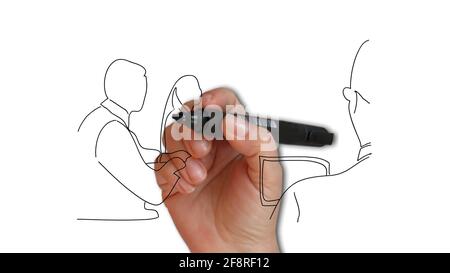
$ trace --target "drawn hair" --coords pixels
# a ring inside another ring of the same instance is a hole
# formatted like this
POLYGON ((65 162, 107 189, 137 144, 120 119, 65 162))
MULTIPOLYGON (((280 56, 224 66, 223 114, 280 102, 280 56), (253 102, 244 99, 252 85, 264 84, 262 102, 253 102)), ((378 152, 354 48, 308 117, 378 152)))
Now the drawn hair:
POLYGON ((183 105, 184 101, 181 101, 184 99, 182 95, 180 98, 180 92, 187 92, 179 87, 189 81, 194 84, 199 93, 194 95, 201 97, 203 93, 198 80, 196 76, 192 75, 184 75, 177 80, 172 87, 170 92, 168 96, 164 107, 161 125, 160 132, 160 152, 166 152, 166 148, 164 147, 165 139, 164 130, 169 122, 171 121, 171 114, 178 110, 178 106, 183 105))

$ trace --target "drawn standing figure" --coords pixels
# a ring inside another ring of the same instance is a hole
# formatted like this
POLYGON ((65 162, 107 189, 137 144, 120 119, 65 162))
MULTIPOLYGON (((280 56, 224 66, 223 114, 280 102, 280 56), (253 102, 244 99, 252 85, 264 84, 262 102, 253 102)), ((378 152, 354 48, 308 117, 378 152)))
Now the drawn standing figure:
MULTIPOLYGON (((166 197, 162 196, 160 188, 156 181, 154 172, 161 171, 173 164, 166 164, 175 158, 183 164, 190 155, 186 152, 180 152, 171 157, 167 154, 162 154, 159 149, 146 148, 141 145, 136 134, 130 128, 130 120, 131 114, 142 110, 147 93, 147 78, 145 68, 139 64, 123 59, 117 59, 110 64, 105 74, 104 87, 106 98, 101 104, 87 115, 79 126, 78 131, 87 140, 88 150, 105 172, 103 173, 122 185, 122 191, 127 191, 130 199, 141 204, 135 208, 143 212, 142 214, 131 212, 129 217, 120 213, 116 217, 114 212, 105 214, 105 216, 77 218, 81 220, 124 221, 141 220, 151 220, 159 217, 158 213, 153 207, 161 204, 166 197), (155 159, 159 160, 158 168, 155 168, 155 159)), ((103 196, 107 196, 109 192, 106 188, 103 194, 98 194, 100 204, 103 196)), ((174 188, 178 180, 175 178, 171 187, 174 188)), ((174 170, 174 178, 178 177, 175 173, 179 170, 174 170)), ((180 168, 185 167, 179 164, 180 168)))

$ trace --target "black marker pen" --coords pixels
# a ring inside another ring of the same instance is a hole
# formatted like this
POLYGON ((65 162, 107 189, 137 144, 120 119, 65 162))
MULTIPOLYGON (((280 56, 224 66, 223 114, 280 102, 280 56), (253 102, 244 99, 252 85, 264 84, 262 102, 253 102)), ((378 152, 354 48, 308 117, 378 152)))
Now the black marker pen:
MULTIPOLYGON (((321 127, 286 121, 267 118, 263 118, 255 116, 235 114, 233 115, 244 118, 250 123, 265 128, 272 133, 276 141, 280 144, 298 145, 307 146, 321 147, 325 145, 331 145, 333 141, 333 133, 328 132, 325 128, 321 127)), ((205 109, 201 109, 201 111, 181 112, 172 115, 172 118, 178 122, 184 124, 188 127, 197 131, 202 131, 204 127, 211 119, 216 118, 215 115, 216 112, 205 109)), ((226 113, 222 113, 221 120, 226 113)))

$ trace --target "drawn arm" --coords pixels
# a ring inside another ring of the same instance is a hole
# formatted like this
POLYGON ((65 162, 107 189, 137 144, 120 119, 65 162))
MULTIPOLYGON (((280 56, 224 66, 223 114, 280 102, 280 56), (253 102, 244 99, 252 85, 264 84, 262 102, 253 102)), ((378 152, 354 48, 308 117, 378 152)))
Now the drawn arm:
POLYGON ((136 134, 132 131, 129 131, 136 145, 136 147, 138 150, 138 151, 146 164, 153 164, 153 163, 158 156, 159 156, 161 152, 159 150, 150 148, 143 147, 140 143, 138 138, 136 134))
POLYGON ((162 202, 161 193, 160 189, 156 181, 153 169, 148 166, 141 155, 137 146, 131 134, 125 126, 118 122, 113 121, 106 125, 99 134, 96 147, 96 156, 99 163, 121 184, 133 194, 139 198, 151 204, 157 205, 162 202))

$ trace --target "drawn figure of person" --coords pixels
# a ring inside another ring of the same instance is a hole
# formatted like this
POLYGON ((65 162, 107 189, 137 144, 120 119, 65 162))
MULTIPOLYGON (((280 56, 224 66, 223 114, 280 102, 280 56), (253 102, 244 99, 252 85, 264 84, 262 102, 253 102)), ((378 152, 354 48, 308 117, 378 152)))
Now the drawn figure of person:
MULTIPOLYGON (((111 221, 134 220, 149 220, 158 218, 158 213, 153 207, 162 204, 166 196, 162 196, 160 188, 155 178, 155 172, 171 168, 173 164, 166 164, 172 160, 177 160, 177 166, 181 169, 190 155, 184 151, 178 151, 175 156, 163 153, 158 149, 145 148, 140 143, 137 136, 130 128, 130 118, 133 113, 141 111, 147 94, 147 81, 146 70, 143 66, 125 59, 117 59, 110 64, 106 71, 104 81, 104 90, 106 98, 102 103, 85 117, 78 129, 79 133, 84 136, 88 146, 88 150, 104 171, 104 175, 108 175, 121 185, 124 191, 127 191, 130 198, 141 203, 137 210, 143 211, 143 214, 130 213, 131 217, 120 213, 107 213, 105 218, 101 214, 97 217, 79 218, 79 220, 107 220, 111 221), (158 161, 157 168, 154 160, 158 161)), ((174 170, 174 179, 169 186, 174 188, 178 179, 176 174, 178 170, 174 170)), ((108 195, 108 190, 106 189, 98 198, 100 204, 103 196, 108 195)))
MULTIPOLYGON (((323 158, 307 156, 280 156, 276 157, 260 158, 260 188, 261 204, 264 206, 272 206, 274 212, 284 196, 288 193, 293 193, 293 199, 296 203, 298 209, 296 217, 298 223, 300 216, 300 208, 298 202, 298 196, 296 195, 295 186, 297 183, 324 177, 332 177, 345 173, 372 156, 371 149, 371 144, 370 137, 366 134, 371 131, 366 127, 370 126, 368 119, 370 109, 370 103, 366 96, 367 91, 362 88, 363 84, 357 83, 355 88, 354 80, 353 78, 356 61, 361 49, 369 40, 365 40, 360 46, 357 51, 351 68, 349 85, 342 90, 343 97, 347 102, 347 107, 350 121, 358 141, 359 148, 356 160, 349 163, 347 167, 342 170, 335 171, 331 171, 331 163, 323 158), (305 176, 289 185, 283 192, 279 199, 268 199, 264 194, 264 166, 273 162, 285 162, 290 162, 305 163, 309 164, 305 169, 305 176), (313 174, 306 172, 308 169, 315 170, 313 174)), ((361 72, 359 72, 357 77, 361 77, 361 72)))

